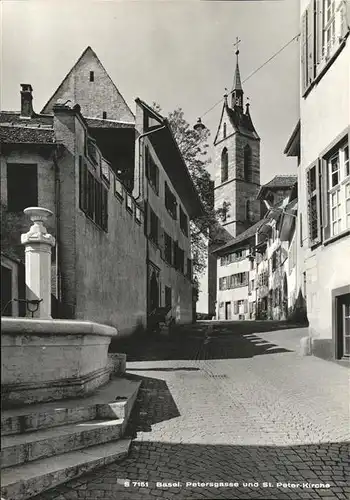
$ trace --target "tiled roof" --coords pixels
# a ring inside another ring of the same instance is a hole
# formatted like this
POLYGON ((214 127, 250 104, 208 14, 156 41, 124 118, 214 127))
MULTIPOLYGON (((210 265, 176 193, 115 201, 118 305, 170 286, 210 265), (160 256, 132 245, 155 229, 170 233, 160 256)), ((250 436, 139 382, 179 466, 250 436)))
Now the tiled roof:
POLYGON ((260 187, 265 188, 271 188, 288 187, 292 187, 297 181, 297 176, 295 175, 276 175, 274 178, 267 183, 260 187))
POLYGON ((231 239, 229 242, 215 250, 213 253, 218 253, 231 248, 232 247, 236 247, 236 245, 245 241, 251 238, 261 226, 267 222, 267 218, 264 218, 259 221, 242 233, 235 238, 231 239))
POLYGON ((8 125, 0 124, 0 139, 1 143, 6 144, 31 144, 53 144, 55 141, 54 130, 52 129, 36 127, 32 127, 12 126, 8 125))
POLYGON ((21 117, 20 112, 6 111, 0 111, 0 124, 6 123, 10 124, 27 126, 28 125, 53 126, 53 115, 41 115, 35 114, 30 118, 25 118, 21 117))

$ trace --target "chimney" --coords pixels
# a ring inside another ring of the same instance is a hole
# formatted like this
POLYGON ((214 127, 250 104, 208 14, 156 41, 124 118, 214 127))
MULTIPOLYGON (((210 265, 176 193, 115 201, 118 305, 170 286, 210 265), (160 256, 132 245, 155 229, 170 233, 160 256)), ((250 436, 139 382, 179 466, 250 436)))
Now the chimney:
POLYGON ((32 101, 33 98, 32 93, 32 86, 29 84, 21 84, 21 116, 27 118, 31 118, 34 114, 33 110, 32 101))

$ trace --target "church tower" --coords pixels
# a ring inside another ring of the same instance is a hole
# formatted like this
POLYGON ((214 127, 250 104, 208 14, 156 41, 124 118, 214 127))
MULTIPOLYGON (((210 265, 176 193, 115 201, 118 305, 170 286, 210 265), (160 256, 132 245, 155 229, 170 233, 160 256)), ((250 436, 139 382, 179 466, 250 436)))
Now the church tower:
POLYGON ((222 223, 226 230, 235 237, 260 220, 260 202, 256 199, 260 185, 260 139, 252 123, 248 102, 244 105, 244 94, 241 81, 239 66, 239 49, 236 53, 236 66, 230 100, 227 93, 224 97, 224 103, 219 124, 214 143, 215 157, 214 161, 215 175, 215 184, 214 193, 216 209, 225 208, 225 219, 222 223))

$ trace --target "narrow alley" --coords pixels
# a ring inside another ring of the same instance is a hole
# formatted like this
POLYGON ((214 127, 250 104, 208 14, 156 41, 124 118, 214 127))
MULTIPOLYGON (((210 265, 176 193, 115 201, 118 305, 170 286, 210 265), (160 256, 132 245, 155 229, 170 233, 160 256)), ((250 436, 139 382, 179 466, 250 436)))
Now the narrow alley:
POLYGON ((134 408, 126 435, 134 438, 129 457, 121 462, 112 464, 36 498, 40 500, 71 500, 75 499, 138 500, 157 498, 198 499, 347 499, 350 489, 346 485, 346 474, 349 470, 349 416, 346 395, 348 391, 348 370, 343 366, 313 357, 301 357, 298 352, 299 340, 306 334, 304 329, 279 329, 279 323, 202 322, 181 330, 171 339, 158 340, 153 346, 149 342, 149 352, 140 344, 128 358, 127 377, 142 381, 137 403, 134 408))

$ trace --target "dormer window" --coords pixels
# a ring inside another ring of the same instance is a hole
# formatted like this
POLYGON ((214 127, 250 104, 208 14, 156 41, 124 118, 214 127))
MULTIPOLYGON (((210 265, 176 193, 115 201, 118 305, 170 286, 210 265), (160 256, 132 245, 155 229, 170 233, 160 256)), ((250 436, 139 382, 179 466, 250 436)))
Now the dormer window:
POLYGON ((94 82, 94 71, 90 71, 90 82, 94 82))

